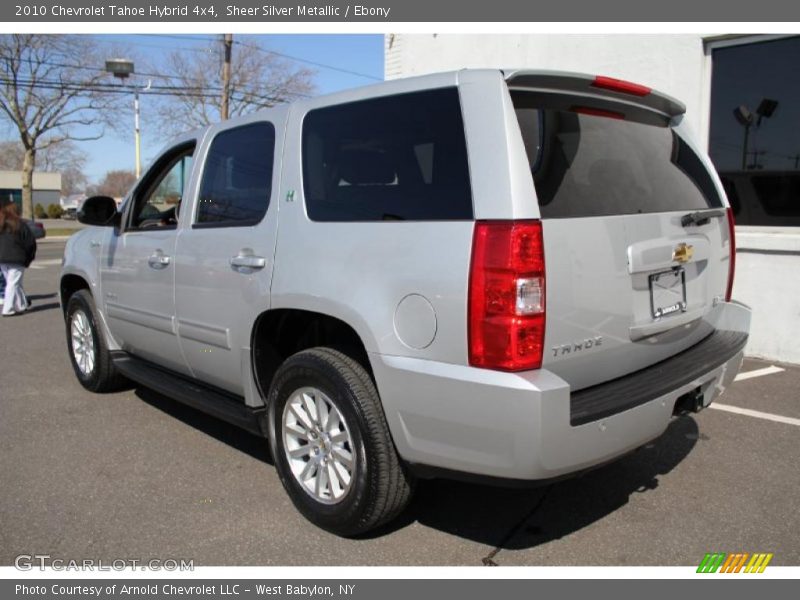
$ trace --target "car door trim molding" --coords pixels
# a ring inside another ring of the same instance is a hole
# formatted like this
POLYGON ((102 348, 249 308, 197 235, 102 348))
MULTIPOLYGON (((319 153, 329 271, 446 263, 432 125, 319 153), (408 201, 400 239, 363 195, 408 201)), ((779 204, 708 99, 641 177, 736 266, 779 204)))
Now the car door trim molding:
POLYGON ((231 350, 230 329, 216 327, 202 323, 178 319, 178 324, 177 328, 179 337, 188 339, 226 350, 231 350))
POLYGON ((174 335, 175 329, 172 317, 124 305, 106 300, 106 311, 109 318, 116 319, 127 322, 150 329, 174 335))

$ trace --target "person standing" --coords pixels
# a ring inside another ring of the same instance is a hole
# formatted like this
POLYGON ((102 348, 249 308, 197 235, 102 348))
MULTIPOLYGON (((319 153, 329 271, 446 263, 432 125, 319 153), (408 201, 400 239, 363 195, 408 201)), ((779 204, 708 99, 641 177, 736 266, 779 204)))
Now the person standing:
POLYGON ((30 306, 22 287, 22 281, 25 269, 31 264, 35 257, 37 246, 33 234, 19 217, 15 203, 3 199, 0 203, 0 271, 5 279, 6 285, 2 310, 2 316, 11 316, 24 313, 30 306))

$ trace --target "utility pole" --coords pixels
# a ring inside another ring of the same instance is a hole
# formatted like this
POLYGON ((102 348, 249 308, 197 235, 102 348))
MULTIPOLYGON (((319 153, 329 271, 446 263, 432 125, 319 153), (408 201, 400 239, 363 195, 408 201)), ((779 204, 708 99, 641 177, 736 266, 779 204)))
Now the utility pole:
POLYGON ((747 157, 749 153, 748 148, 749 143, 750 129, 752 125, 752 117, 749 122, 744 125, 744 136, 742 152, 742 166, 741 164, 742 171, 747 170, 747 157))
POLYGON ((790 160, 794 160, 794 169, 798 169, 800 165, 800 153, 798 153, 793 156, 789 157, 790 160))
POLYGON ((222 72, 222 95, 220 113, 222 121, 227 120, 229 116, 230 81, 231 75, 231 59, 233 39, 233 34, 223 34, 224 58, 222 72))

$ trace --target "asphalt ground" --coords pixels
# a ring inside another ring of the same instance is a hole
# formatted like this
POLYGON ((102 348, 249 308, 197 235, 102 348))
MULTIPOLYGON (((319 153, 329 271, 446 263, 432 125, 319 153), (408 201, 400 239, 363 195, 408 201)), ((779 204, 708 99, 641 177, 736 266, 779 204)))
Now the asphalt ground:
MULTIPOLYGON (((772 565, 800 565, 800 467, 800 393, 800 367, 784 365, 782 372, 735 382, 717 403, 795 418, 785 423, 713 409, 674 420, 663 437, 621 460, 583 476, 539 489, 511 490, 445 481, 420 481, 413 503, 396 522, 364 538, 346 541, 315 528, 298 514, 281 487, 264 441, 143 388, 98 396, 85 391, 74 377, 67 355, 63 322, 56 294, 62 242, 41 242, 37 261, 25 275, 25 286, 35 305, 29 314, 0 320, 0 565, 11 565, 18 554, 47 554, 60 559, 193 559, 196 565, 697 565, 706 552, 773 552, 772 565)), ((743 371, 763 369, 773 363, 747 359, 743 371)))

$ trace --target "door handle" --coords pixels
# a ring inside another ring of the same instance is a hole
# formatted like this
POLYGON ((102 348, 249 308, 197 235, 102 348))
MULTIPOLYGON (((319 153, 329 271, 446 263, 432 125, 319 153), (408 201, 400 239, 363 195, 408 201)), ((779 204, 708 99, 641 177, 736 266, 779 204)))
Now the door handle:
POLYGON ((237 268, 261 269, 266 266, 266 260, 264 257, 240 254, 230 259, 230 266, 237 268))
POLYGON ((170 264, 170 257, 157 252, 152 255, 148 258, 148 264, 153 268, 159 269, 164 268, 170 264))

